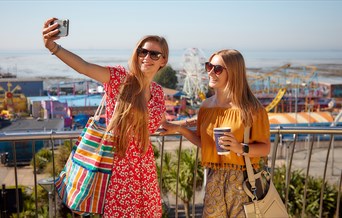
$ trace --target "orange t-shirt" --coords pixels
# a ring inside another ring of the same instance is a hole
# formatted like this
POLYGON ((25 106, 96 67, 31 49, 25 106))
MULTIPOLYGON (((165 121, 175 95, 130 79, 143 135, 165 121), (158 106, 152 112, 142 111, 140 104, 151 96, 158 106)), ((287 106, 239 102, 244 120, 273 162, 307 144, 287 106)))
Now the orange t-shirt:
MULTIPOLYGON (((241 119, 240 110, 235 108, 229 108, 213 107, 211 108, 201 107, 198 114, 197 125, 197 134, 200 135, 201 139, 202 166, 215 169, 221 169, 219 168, 243 170, 245 169, 245 165, 243 156, 238 156, 234 151, 227 155, 218 155, 216 149, 213 131, 214 127, 224 127, 226 126, 231 127, 231 131, 239 142, 243 142, 244 126, 241 119)), ((268 116, 266 110, 258 110, 253 116, 253 124, 251 128, 249 143, 260 141, 266 141, 270 139, 270 128, 268 116)), ((258 164, 260 160, 260 157, 251 158, 252 165, 256 168, 259 168, 258 164)))

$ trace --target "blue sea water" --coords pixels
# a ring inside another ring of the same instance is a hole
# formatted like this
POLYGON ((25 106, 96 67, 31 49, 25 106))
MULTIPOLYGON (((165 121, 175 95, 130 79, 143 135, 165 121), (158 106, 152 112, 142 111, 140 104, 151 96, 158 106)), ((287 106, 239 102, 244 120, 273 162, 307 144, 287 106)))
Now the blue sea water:
MULTIPOLYGON (((10 72, 17 75, 18 78, 56 77, 80 78, 81 79, 86 78, 79 74, 52 55, 46 50, 31 50, 17 51, 0 51, 0 72, 10 72)), ((258 68, 271 70, 283 65, 289 63, 293 66, 303 67, 309 65, 326 65, 335 68, 341 69, 342 65, 342 51, 241 51, 245 58, 247 68, 258 68)), ((127 60, 130 58, 131 50, 71 50, 86 60, 101 65, 119 65, 127 66, 127 60)), ((178 49, 170 51, 169 63, 171 67, 177 70, 182 69, 184 61, 184 55, 190 49, 178 49)), ((199 56, 207 59, 213 51, 200 49, 199 56)), ((337 79, 342 81, 341 77, 337 77, 337 79)), ((325 76, 319 75, 323 78, 325 76)))

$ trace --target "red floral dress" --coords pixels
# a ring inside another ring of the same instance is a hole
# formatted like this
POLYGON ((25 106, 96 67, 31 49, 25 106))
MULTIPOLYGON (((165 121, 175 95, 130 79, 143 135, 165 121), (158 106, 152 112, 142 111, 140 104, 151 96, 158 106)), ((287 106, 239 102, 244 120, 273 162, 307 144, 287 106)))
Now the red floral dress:
MULTIPOLYGON (((154 154, 151 143, 145 155, 140 154, 137 141, 131 140, 128 148, 125 157, 121 158, 114 156, 114 160, 112 174, 106 196, 104 212, 103 217, 153 217, 161 217, 162 213, 160 192, 158 182, 154 154)), ((151 91, 152 97, 148 103, 149 122, 148 126, 150 133, 155 132, 159 126, 163 115, 166 109, 162 87, 156 83, 151 82, 151 91)), ((106 104, 106 110, 107 124, 113 112, 115 104, 114 98, 118 93, 120 84, 123 82, 127 75, 127 71, 120 65, 115 67, 109 67, 110 73, 110 82, 103 84, 107 95, 106 104)))

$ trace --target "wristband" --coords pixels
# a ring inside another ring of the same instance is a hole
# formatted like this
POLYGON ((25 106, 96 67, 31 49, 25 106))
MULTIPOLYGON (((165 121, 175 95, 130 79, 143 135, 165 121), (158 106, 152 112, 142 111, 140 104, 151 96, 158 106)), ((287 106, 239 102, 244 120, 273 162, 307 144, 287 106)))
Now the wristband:
POLYGON ((241 143, 242 147, 242 151, 243 151, 241 155, 245 156, 246 155, 249 153, 249 145, 246 143, 241 143))
POLYGON ((189 127, 189 123, 188 120, 185 120, 185 126, 188 127, 189 127))

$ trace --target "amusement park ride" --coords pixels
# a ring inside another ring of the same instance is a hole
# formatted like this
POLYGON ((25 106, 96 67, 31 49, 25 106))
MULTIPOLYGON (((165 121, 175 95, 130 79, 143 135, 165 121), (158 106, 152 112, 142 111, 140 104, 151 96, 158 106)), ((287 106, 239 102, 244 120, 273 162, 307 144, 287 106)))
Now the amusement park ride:
POLYGON ((183 91, 191 102, 191 105, 197 104, 205 99, 205 95, 208 91, 208 86, 207 86, 209 79, 207 73, 204 69, 204 64, 206 60, 205 56, 203 51, 197 48, 190 48, 186 49, 183 55, 183 69, 181 72, 181 74, 185 75, 184 83, 183 87, 183 91))
MULTIPOLYGON (((328 104, 330 99, 323 98, 324 91, 318 84, 317 68, 314 66, 299 66, 293 67, 289 64, 285 64, 275 69, 261 70, 257 72, 247 71, 248 81, 253 92, 265 107, 268 112, 312 112, 329 108, 328 104)), ((206 94, 208 91, 208 76, 204 69, 204 65, 206 58, 203 51, 197 48, 190 48, 185 50, 183 57, 183 69, 179 72, 183 75, 184 79, 183 91, 189 107, 195 108, 199 108, 202 101, 206 98, 206 94)))
POLYGON ((278 92, 276 96, 272 101, 272 102, 265 107, 266 111, 269 112, 278 105, 282 98, 285 94, 286 92, 286 88, 281 88, 278 92))
MULTIPOLYGON (((248 69, 247 70, 248 81, 253 92, 264 106, 269 113, 315 112, 324 109, 331 110, 335 104, 328 104, 331 99, 325 98, 325 92, 318 84, 318 78, 316 66, 299 66, 293 67, 289 64, 285 64, 274 69, 261 69, 257 71, 248 69)), ((182 59, 182 68, 180 71, 181 79, 178 81, 185 81, 181 85, 183 94, 177 101, 172 100, 169 106, 172 117, 181 119, 185 116, 192 117, 196 114, 202 102, 210 92, 208 86, 209 78, 207 73, 203 67, 207 58, 202 50, 197 48, 189 48, 184 51, 182 59)), ((26 114, 28 109, 26 96, 21 91, 21 87, 18 85, 13 88, 11 83, 7 83, 7 89, 0 87, 0 110, 2 119, 10 119, 26 114)), ((70 95, 76 95, 85 94, 90 96, 103 93, 103 88, 96 82, 89 80, 69 82, 60 82, 52 85, 48 90, 49 96, 70 95)))
POLYGON ((0 117, 3 119, 12 119, 16 116, 20 116, 27 111, 27 101, 26 96, 21 92, 21 88, 19 85, 15 86, 12 90, 12 85, 9 81, 9 83, 7 83, 7 90, 0 86, 0 110, 1 112, 0 117))
POLYGON ((251 88, 258 98, 264 105, 268 111, 274 110, 276 112, 286 112, 315 111, 320 110, 327 107, 327 101, 331 100, 324 98, 322 89, 318 84, 317 68, 314 66, 305 66, 301 68, 290 68, 290 64, 286 64, 272 71, 268 72, 248 75, 251 88))

